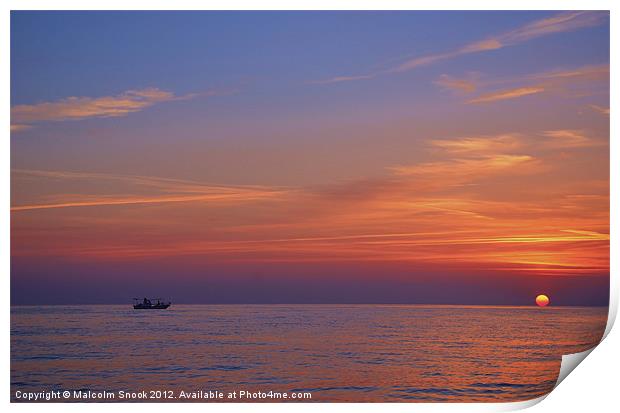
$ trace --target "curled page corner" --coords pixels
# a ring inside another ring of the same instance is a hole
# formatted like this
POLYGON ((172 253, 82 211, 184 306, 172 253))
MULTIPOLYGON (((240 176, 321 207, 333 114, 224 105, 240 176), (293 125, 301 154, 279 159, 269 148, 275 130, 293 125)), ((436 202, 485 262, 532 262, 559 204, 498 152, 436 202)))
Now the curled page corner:
MULTIPOLYGON (((618 308, 618 297, 613 293, 611 298, 610 298, 607 324, 601 341, 605 339, 613 327, 616 319, 618 308)), ((615 286, 613 279, 610 279, 610 287, 612 291, 616 291, 615 286)))
MULTIPOLYGON (((554 388, 558 386, 593 350, 599 345, 598 345, 584 351, 576 353, 563 355, 562 358, 560 371, 554 388)), ((606 328, 600 341, 602 342, 608 335, 615 322, 617 313, 618 303, 616 299, 611 299, 609 305, 608 318, 606 328)))
MULTIPOLYGON (((557 381, 554 386, 554 389, 596 348, 596 347, 596 346, 582 352, 563 355, 562 358, 560 370, 557 381)), ((550 393, 548 393, 536 398, 519 402, 505 403, 498 411, 515 411, 529 408, 543 401, 550 393)))
POLYGON ((533 399, 522 401, 498 404, 496 405, 500 407, 494 411, 500 411, 504 412, 513 411, 523 410, 532 407, 536 405, 545 399, 549 394, 549 393, 543 395, 533 399))
POLYGON ((570 354, 563 355, 561 363, 560 371, 554 388, 558 386, 583 360, 596 348, 596 346, 582 352, 570 354))

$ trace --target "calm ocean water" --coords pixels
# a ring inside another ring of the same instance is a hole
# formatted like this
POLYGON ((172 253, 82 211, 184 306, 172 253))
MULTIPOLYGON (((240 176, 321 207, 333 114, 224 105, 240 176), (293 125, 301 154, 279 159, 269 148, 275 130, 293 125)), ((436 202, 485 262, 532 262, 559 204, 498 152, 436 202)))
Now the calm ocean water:
POLYGON ((11 396, 14 401, 16 392, 37 392, 53 390, 131 391, 186 391, 312 392, 311 401, 387 402, 434 401, 518 401, 533 398, 549 392, 557 379, 562 354, 582 351, 597 344, 605 328, 607 308, 550 307, 546 308, 383 305, 174 305, 167 311, 135 311, 130 305, 96 306, 23 306, 11 308, 11 396))

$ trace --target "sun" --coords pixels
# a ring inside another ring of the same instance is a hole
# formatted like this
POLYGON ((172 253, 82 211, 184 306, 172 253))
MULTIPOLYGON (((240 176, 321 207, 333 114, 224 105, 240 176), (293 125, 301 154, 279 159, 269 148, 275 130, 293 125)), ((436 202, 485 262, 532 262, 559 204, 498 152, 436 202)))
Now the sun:
POLYGON ((549 297, 548 296, 544 294, 541 294, 536 297, 535 301, 538 306, 543 307, 549 305, 550 301, 549 297))

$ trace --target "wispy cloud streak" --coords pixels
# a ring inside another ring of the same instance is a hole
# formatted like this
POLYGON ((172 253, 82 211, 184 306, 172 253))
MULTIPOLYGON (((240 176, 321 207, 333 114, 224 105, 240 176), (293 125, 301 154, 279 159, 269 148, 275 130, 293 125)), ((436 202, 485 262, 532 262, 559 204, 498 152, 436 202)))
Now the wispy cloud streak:
POLYGON ((547 18, 537 20, 513 30, 499 34, 467 44, 455 50, 441 53, 426 55, 410 59, 381 72, 361 75, 338 76, 324 80, 315 81, 312 83, 334 83, 369 79, 383 74, 400 73, 405 72, 446 60, 469 54, 485 52, 516 45, 541 37, 564 32, 569 32, 602 24, 608 17, 608 12, 592 11, 572 11, 563 12, 547 18))
POLYGON ((474 92, 478 87, 478 83, 474 78, 464 79, 457 78, 444 74, 443 73, 434 83, 442 88, 442 89, 458 91, 468 93, 474 92))
POLYGON ((584 131, 578 130, 552 130, 543 132, 543 136, 551 139, 545 143, 547 147, 558 148, 581 148, 586 147, 599 146, 603 144, 601 141, 594 140, 586 135, 584 131))
POLYGON ((610 108, 607 107, 607 108, 597 105, 593 104, 590 104, 589 107, 595 111, 601 114, 609 116, 610 114, 610 108))
POLYGON ((522 139, 517 134, 505 134, 494 136, 479 136, 465 137, 453 139, 437 139, 430 142, 433 146, 440 148, 450 153, 463 154, 490 155, 512 151, 523 147, 522 139))
POLYGON ((447 161, 431 162, 412 165, 392 167, 389 169, 398 175, 414 175, 426 177, 457 177, 461 179, 469 179, 476 177, 496 174, 509 171, 514 174, 514 167, 521 167, 527 164, 531 165, 528 172, 534 172, 533 166, 536 164, 536 159, 528 155, 517 155, 499 154, 495 155, 471 159, 455 159, 447 161))
POLYGON ((608 17, 607 13, 586 11, 580 11, 576 12, 564 12, 548 18, 542 19, 532 22, 514 30, 496 35, 488 38, 468 44, 456 50, 450 52, 439 54, 423 56, 406 61, 390 70, 392 72, 403 72, 440 61, 468 54, 495 50, 515 45, 540 37, 563 32, 568 32, 588 27, 596 26, 602 23, 608 17))
POLYGON ((443 89, 470 92, 477 90, 492 90, 464 102, 469 104, 484 103, 519 98, 535 94, 570 96, 577 96, 582 97, 607 92, 609 88, 609 65, 590 65, 574 68, 556 70, 510 77, 483 79, 480 74, 473 80, 470 73, 464 79, 444 74, 437 79, 434 83, 443 89))
POLYGON ((193 93, 180 96, 168 91, 157 88, 147 88, 136 90, 129 90, 115 96, 91 97, 69 97, 55 101, 32 104, 15 105, 11 109, 11 132, 17 132, 28 129, 38 122, 77 120, 92 118, 120 117, 143 110, 159 103, 190 99, 200 96, 211 96, 230 92, 212 91, 201 93, 193 93))
POLYGON ((15 205, 11 207, 11 212, 65 208, 151 204, 190 202, 215 202, 222 203, 226 202, 237 203, 249 202, 263 199, 276 198, 284 194, 286 189, 261 186, 234 186, 202 184, 192 181, 154 177, 93 173, 83 172, 47 171, 14 169, 11 174, 18 175, 25 175, 58 180, 83 180, 86 184, 98 181, 121 181, 132 188, 140 188, 140 193, 146 188, 150 193, 146 195, 128 195, 111 196, 86 194, 66 196, 58 196, 56 202, 40 202, 21 205, 15 205))
POLYGON ((308 83, 315 84, 327 84, 343 82, 368 79, 369 79, 375 76, 373 75, 358 75, 356 76, 337 76, 335 77, 322 80, 317 80, 308 82, 308 83))
POLYGON ((263 193, 239 193, 235 194, 211 194, 205 195, 183 196, 142 197, 116 198, 102 198, 91 201, 82 201, 47 204, 22 205, 11 207, 12 212, 47 209, 78 207, 110 206, 127 205, 165 203, 178 202, 211 201, 249 201, 267 197, 273 194, 263 193))
POLYGON ((503 90, 486 94, 473 99, 468 100, 467 103, 472 104, 493 102, 496 101, 512 99, 544 92, 546 90, 542 87, 521 87, 518 88, 503 90))

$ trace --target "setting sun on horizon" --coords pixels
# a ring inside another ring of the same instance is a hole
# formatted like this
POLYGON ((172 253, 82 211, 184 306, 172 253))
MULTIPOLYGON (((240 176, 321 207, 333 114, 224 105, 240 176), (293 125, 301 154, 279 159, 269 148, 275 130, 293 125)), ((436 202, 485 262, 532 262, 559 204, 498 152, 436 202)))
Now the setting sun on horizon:
POLYGON ((536 304, 540 307, 544 307, 550 304, 550 300, 548 296, 544 294, 541 294, 537 296, 535 300, 536 304))

